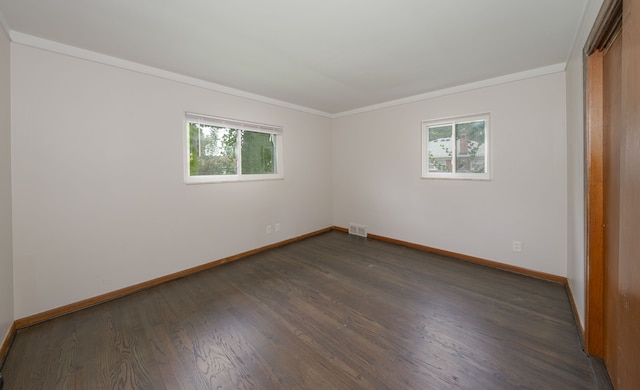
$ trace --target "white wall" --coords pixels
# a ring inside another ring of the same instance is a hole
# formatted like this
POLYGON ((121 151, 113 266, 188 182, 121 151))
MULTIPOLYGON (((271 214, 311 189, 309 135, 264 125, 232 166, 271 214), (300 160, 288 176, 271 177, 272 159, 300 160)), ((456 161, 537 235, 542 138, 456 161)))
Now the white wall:
POLYGON ((567 97, 568 177, 567 185, 568 197, 567 219, 568 231, 567 272, 568 279, 578 311, 579 320, 584 326, 585 310, 585 266, 586 262, 585 253, 585 239, 584 196, 585 192, 584 185, 584 113, 583 58, 583 48, 602 3, 602 0, 591 0, 588 6, 576 38, 572 52, 567 64, 567 97))
POLYGON ((10 44, 4 28, 0 25, 0 345, 3 342, 14 319, 14 310, 13 303, 14 297, 13 284, 12 238, 11 185, 11 130, 10 111, 11 107, 10 98, 10 44))
POLYGON ((351 222, 365 224, 371 233, 566 277, 567 207, 565 85, 564 72, 548 75, 436 98, 337 119, 333 123, 334 145, 334 224, 345 227, 351 222), (493 179, 488 181, 421 180, 421 121, 425 120, 486 112, 491 113, 491 139, 493 179), (512 252, 512 240, 523 241, 523 253, 512 252))
POLYGON ((84 60, 15 44, 12 48, 13 185, 15 316, 19 318, 293 237, 331 226, 331 164, 329 157, 331 145, 330 120, 323 117, 252 101, 84 60), (193 185, 183 183, 183 132, 185 111, 201 113, 284 126, 285 180, 276 181, 193 185), (281 232, 265 235, 265 225, 281 223, 281 232))

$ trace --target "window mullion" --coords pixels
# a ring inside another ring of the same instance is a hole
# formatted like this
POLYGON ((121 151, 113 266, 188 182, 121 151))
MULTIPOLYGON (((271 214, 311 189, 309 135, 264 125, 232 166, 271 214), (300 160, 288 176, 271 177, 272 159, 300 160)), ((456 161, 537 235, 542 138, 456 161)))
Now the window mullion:
POLYGON ((237 175, 240 176, 242 175, 242 162, 241 149, 242 135, 241 137, 242 130, 238 129, 236 131, 236 159, 237 171, 237 175))
POLYGON ((197 125, 198 133, 198 157, 202 156, 202 129, 201 127, 197 125))
POLYGON ((456 122, 453 122, 452 125, 452 172, 454 175, 457 171, 457 131, 456 122))

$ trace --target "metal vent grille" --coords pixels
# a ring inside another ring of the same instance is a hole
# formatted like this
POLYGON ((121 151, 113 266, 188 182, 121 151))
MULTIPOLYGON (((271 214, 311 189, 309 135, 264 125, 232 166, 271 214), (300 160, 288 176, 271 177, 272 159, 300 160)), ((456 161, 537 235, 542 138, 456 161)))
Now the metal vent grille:
POLYGON ((350 223, 349 226, 349 234, 363 237, 367 238, 367 226, 356 224, 350 223))

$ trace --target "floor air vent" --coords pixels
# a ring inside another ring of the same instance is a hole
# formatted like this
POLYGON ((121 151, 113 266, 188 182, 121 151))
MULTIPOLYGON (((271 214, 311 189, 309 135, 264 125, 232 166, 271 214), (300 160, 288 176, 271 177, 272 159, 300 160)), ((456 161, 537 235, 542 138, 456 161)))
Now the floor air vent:
POLYGON ((363 237, 367 238, 367 227, 363 225, 353 224, 349 224, 349 234, 363 237))

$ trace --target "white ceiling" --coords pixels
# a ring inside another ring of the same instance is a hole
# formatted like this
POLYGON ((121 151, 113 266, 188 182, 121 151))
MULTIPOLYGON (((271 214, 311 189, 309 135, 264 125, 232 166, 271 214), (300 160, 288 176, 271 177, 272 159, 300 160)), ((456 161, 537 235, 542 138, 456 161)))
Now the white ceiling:
POLYGON ((99 53, 330 114, 340 113, 470 83, 534 69, 564 64, 567 60, 588 0, 193 0, 0 0, 0 19, 12 36, 36 37, 99 53))

